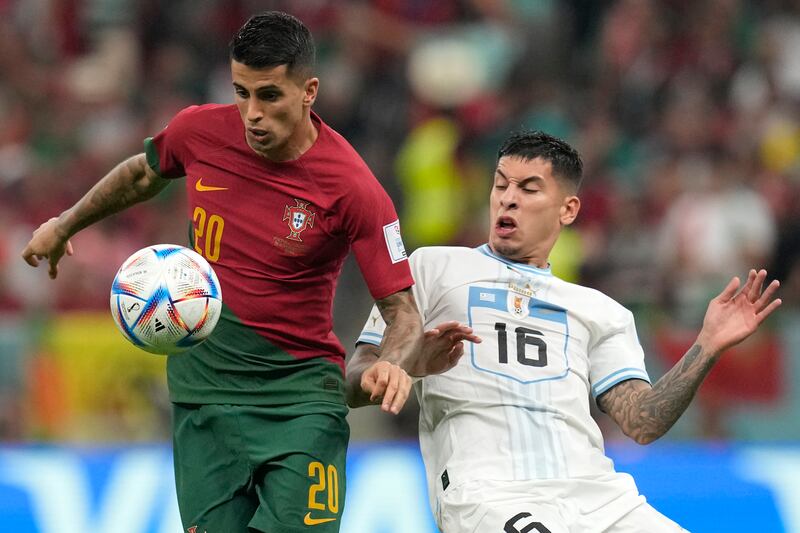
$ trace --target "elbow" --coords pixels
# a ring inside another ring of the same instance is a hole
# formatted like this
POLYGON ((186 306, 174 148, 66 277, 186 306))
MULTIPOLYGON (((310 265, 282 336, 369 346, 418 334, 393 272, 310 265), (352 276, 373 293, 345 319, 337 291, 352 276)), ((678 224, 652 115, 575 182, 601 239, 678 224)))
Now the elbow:
POLYGON ((351 409, 354 409, 362 406, 354 396, 350 394, 346 394, 346 402, 347 406, 351 409))
POLYGON ((357 392, 352 387, 348 385, 346 388, 345 397, 346 403, 349 408, 354 409, 366 405, 363 400, 357 392))
POLYGON ((654 433, 650 432, 636 432, 636 433, 628 435, 633 441, 640 445, 648 445, 654 442, 660 438, 663 434, 654 433))

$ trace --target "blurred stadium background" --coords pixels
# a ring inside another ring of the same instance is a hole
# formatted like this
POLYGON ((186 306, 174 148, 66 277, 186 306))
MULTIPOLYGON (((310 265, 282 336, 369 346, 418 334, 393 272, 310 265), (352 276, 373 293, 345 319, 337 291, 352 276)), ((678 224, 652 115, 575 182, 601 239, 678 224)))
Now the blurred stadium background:
MULTIPOLYGON (((317 39, 321 90, 315 110, 357 148, 397 203, 408 250, 431 244, 479 245, 486 231, 486 204, 497 145, 511 129, 536 128, 564 137, 579 148, 587 165, 579 222, 564 233, 552 260, 557 275, 603 290, 635 311, 652 378, 660 376, 691 343, 707 302, 732 275, 745 275, 748 267, 765 267, 782 282, 784 305, 764 331, 722 359, 679 424, 660 443, 644 448, 626 442, 605 415, 597 415, 619 469, 634 473, 644 494, 658 507, 696 533, 736 530, 800 532, 800 53, 800 2, 793 0, 297 0, 0 0, 0 525, 0 530, 16 533, 85 532, 180 532, 173 495, 164 360, 129 347, 114 327, 107 309, 109 285, 122 259, 148 243, 187 241, 182 185, 172 186, 156 199, 88 229, 74 239, 76 255, 63 262, 57 283, 18 257, 35 226, 69 206, 118 161, 140 151, 142 139, 157 132, 180 108, 197 102, 232 102, 227 59, 227 40, 251 13, 280 8, 305 20, 317 39)), ((353 431, 344 533, 416 533, 433 531, 416 444, 416 413, 414 405, 394 419, 367 408, 350 413, 353 431)), ((371 303, 353 261, 340 282, 335 309, 336 333, 351 348, 371 303)))

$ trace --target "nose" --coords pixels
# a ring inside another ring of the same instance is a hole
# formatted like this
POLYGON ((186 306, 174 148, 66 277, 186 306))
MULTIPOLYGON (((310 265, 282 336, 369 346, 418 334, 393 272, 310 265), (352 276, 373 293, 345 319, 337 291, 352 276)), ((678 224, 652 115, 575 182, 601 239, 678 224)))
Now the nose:
POLYGON ((254 98, 249 98, 247 105, 247 111, 246 118, 249 123, 254 124, 258 123, 263 117, 263 112, 260 107, 258 99, 254 98))
POLYGON ((516 188, 513 184, 509 184, 509 185, 502 193, 500 197, 500 204, 503 208, 508 209, 513 209, 518 207, 518 197, 516 188))

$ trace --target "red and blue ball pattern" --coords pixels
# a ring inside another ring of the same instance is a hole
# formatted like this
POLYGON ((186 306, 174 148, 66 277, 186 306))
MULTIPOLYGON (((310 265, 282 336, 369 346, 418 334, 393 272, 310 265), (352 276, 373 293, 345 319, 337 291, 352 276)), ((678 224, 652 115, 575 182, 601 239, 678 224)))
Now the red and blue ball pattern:
POLYGON ((212 332, 219 318, 221 307, 221 292, 218 279, 209 263, 201 256, 192 250, 178 245, 162 244, 146 247, 132 254, 121 266, 112 284, 110 301, 112 316, 123 335, 136 346, 151 353, 164 354, 180 353, 205 340, 212 332))

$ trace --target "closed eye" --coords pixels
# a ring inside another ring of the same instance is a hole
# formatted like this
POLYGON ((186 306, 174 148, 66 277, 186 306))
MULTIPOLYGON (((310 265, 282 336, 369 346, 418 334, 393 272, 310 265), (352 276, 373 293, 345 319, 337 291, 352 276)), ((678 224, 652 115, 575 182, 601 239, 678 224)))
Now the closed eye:
POLYGON ((263 92, 258 92, 257 94, 259 99, 263 101, 272 102, 277 100, 280 98, 281 94, 277 92, 271 91, 265 91, 263 92))

